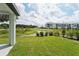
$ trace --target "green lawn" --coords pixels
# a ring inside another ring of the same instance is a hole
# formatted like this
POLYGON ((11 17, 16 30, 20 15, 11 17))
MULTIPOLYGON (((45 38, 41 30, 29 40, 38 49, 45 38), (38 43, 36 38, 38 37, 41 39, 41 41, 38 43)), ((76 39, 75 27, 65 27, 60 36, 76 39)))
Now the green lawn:
POLYGON ((58 37, 17 37, 17 42, 15 46, 13 48, 8 55, 19 56, 77 56, 78 55, 79 57, 79 42, 77 41, 72 40, 64 38, 58 37))
POLYGON ((3 36, 1 37, 0 38, 0 44, 7 44, 9 40, 8 37, 4 36, 3 36))
POLYGON ((19 35, 28 35, 36 33, 38 29, 36 28, 34 28, 22 29, 17 28, 16 30, 16 34, 19 35))
MULTIPOLYGON (((0 29, 0 44, 4 44, 8 43, 9 39, 9 29, 0 29)), ((37 32, 35 31, 38 29, 34 28, 29 28, 25 31, 21 29, 16 28, 18 29, 16 29, 16 33, 17 37, 19 34, 20 36, 23 35, 29 35, 37 32)))
POLYGON ((4 29, 0 29, 0 44, 7 44, 9 40, 9 36, 7 28, 6 30, 4 29))
MULTIPOLYGON (((60 37, 54 37, 56 36, 48 37, 29 37, 21 36, 17 36, 17 40, 16 44, 13 48, 8 55, 19 56, 77 56, 78 55, 79 57, 79 41, 72 40, 60 37)), ((38 31, 49 31, 58 32, 59 30, 53 29, 54 30, 50 29, 42 29, 30 28, 25 31, 21 29, 17 29, 16 33, 18 34, 16 35, 27 35, 32 34, 38 31)), ((0 44, 4 44, 8 43, 8 31, 6 30, 7 31, 3 30, 0 30, 0 44)), ((61 31, 61 28, 60 30, 61 31)))

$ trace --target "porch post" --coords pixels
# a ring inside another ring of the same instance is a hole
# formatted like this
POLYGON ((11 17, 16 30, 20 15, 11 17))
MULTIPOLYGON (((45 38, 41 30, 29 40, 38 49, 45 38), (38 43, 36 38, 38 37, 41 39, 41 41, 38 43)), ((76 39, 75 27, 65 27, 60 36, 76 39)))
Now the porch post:
POLYGON ((16 16, 14 15, 10 15, 9 24, 9 45, 15 45, 16 41, 16 16))

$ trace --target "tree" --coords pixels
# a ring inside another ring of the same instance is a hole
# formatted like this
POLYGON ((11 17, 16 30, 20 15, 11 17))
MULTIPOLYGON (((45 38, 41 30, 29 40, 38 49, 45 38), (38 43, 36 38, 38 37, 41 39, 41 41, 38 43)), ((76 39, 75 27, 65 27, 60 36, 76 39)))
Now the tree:
POLYGON ((0 27, 5 29, 9 28, 9 24, 3 23, 5 24, 1 24, 0 27))

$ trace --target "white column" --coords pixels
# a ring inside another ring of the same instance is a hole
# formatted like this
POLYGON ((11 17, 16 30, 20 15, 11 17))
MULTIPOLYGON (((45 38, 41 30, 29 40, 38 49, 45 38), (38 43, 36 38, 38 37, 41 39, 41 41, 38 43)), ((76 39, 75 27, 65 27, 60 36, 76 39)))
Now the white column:
POLYGON ((16 16, 14 15, 10 15, 9 24, 9 45, 15 45, 16 41, 16 16))

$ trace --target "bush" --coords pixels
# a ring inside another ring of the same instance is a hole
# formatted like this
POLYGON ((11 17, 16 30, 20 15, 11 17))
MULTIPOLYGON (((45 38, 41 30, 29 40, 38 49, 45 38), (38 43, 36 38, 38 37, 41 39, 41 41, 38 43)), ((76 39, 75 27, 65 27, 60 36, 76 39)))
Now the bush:
POLYGON ((39 36, 39 33, 36 33, 36 36, 39 36))
POLYGON ((71 33, 73 32, 69 33, 70 38, 72 39, 73 37, 73 33, 71 33))
POLYGON ((40 32, 40 36, 44 36, 44 33, 42 32, 40 32))
POLYGON ((77 40, 79 40, 79 33, 77 33, 76 38, 77 36, 77 40))
POLYGON ((53 35, 55 36, 59 36, 59 32, 54 32, 53 35))
POLYGON ((65 29, 63 29, 62 32, 63 37, 64 37, 66 32, 65 33, 65 29))
POLYGON ((53 32, 49 32, 49 36, 53 36, 53 32))
POLYGON ((45 32, 45 36, 48 36, 48 32, 45 32))

